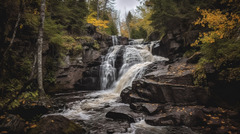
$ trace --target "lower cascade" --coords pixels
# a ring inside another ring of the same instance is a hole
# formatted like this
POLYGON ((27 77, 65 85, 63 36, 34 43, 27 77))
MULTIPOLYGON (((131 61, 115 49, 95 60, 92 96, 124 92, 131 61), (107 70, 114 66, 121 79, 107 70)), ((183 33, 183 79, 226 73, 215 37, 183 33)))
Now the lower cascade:
MULTIPOLYGON (((167 61, 168 59, 163 57, 155 56, 151 55, 151 45, 129 45, 125 46, 121 45, 115 45, 109 48, 108 52, 106 56, 102 58, 102 62, 100 66, 100 73, 101 91, 90 93, 84 96, 84 100, 80 101, 69 103, 67 107, 60 112, 53 115, 62 115, 68 118, 73 120, 82 121, 86 124, 93 125, 103 125, 107 120, 105 116, 107 112, 116 107, 123 106, 128 106, 128 104, 124 104, 119 102, 120 94, 122 90, 128 87, 131 87, 133 81, 142 77, 145 71, 147 66, 156 61, 167 61), (117 68, 116 65, 117 62, 121 62, 122 64, 120 68, 117 68)), ((136 125, 132 124, 127 133, 134 133, 136 127, 143 122, 140 118, 136 125)), ((89 131, 92 133, 103 133, 101 132, 89 131)))

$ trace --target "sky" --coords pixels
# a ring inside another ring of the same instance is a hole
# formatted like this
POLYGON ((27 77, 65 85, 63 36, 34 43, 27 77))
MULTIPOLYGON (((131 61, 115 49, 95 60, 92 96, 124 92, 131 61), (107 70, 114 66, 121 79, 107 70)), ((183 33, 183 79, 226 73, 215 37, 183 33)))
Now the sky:
POLYGON ((116 0, 115 3, 116 10, 120 10, 121 12, 121 18, 124 18, 125 14, 125 12, 127 13, 128 11, 136 9, 137 6, 140 5, 140 2, 136 0, 116 0))

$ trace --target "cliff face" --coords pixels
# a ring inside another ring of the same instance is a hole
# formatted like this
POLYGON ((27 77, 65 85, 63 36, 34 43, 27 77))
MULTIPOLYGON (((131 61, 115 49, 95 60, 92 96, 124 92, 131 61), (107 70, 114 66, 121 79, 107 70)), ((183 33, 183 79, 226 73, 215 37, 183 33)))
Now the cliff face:
POLYGON ((90 90, 98 90, 99 88, 99 67, 101 63, 101 55, 105 54, 108 49, 112 44, 112 40, 111 36, 104 35, 97 32, 95 27, 89 25, 87 28, 88 28, 88 35, 83 37, 79 39, 79 41, 82 45, 82 51, 76 54, 72 54, 70 51, 63 59, 64 63, 58 68, 55 78, 56 76, 56 87, 61 90, 74 90, 72 89, 83 90, 87 89, 90 90))

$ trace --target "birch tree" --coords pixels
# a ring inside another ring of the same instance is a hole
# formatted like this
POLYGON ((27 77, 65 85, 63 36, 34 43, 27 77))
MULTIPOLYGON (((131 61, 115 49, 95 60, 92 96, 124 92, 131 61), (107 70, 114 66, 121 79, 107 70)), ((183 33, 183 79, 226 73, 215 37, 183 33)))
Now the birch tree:
POLYGON ((40 20, 39 31, 38 36, 37 43, 36 43, 38 48, 37 51, 37 68, 38 72, 37 70, 38 77, 37 75, 38 86, 40 98, 41 99, 45 98, 45 92, 43 86, 43 77, 42 73, 43 75, 42 62, 42 52, 43 40, 44 24, 45 18, 45 14, 46 0, 42 0, 41 2, 40 15, 40 20))

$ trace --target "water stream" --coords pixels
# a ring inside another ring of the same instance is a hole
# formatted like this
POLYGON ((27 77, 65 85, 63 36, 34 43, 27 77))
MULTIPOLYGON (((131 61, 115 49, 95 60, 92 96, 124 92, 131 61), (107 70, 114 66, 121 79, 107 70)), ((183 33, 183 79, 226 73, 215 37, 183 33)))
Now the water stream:
MULTIPOLYGON (((119 100, 121 91, 127 87, 131 86, 133 81, 142 77, 147 66, 155 61, 159 61, 169 60, 163 57, 153 56, 151 53, 152 45, 129 45, 125 46, 119 45, 114 44, 109 50, 107 55, 102 58, 102 63, 100 67, 100 71, 101 91, 90 93, 84 96, 84 99, 80 101, 74 102, 69 103, 67 108, 63 110, 59 113, 54 114, 59 114, 76 121, 82 121, 89 126, 95 126, 96 128, 91 127, 96 130, 89 133, 106 133, 103 127, 109 127, 103 123, 108 124, 114 125, 113 121, 109 121, 105 116, 107 112, 116 107, 121 106, 126 106, 127 104, 120 103, 119 100), (117 69, 115 65, 116 65, 117 58, 121 57, 122 63, 120 69, 117 69), (119 53, 120 49, 124 52, 119 56, 119 53)), ((139 120, 139 122, 132 124, 126 133, 135 133, 136 128, 140 125, 145 123, 139 120)), ((115 124, 115 127, 118 127, 117 124, 115 124)), ((148 128, 150 126, 144 125, 148 128)))

